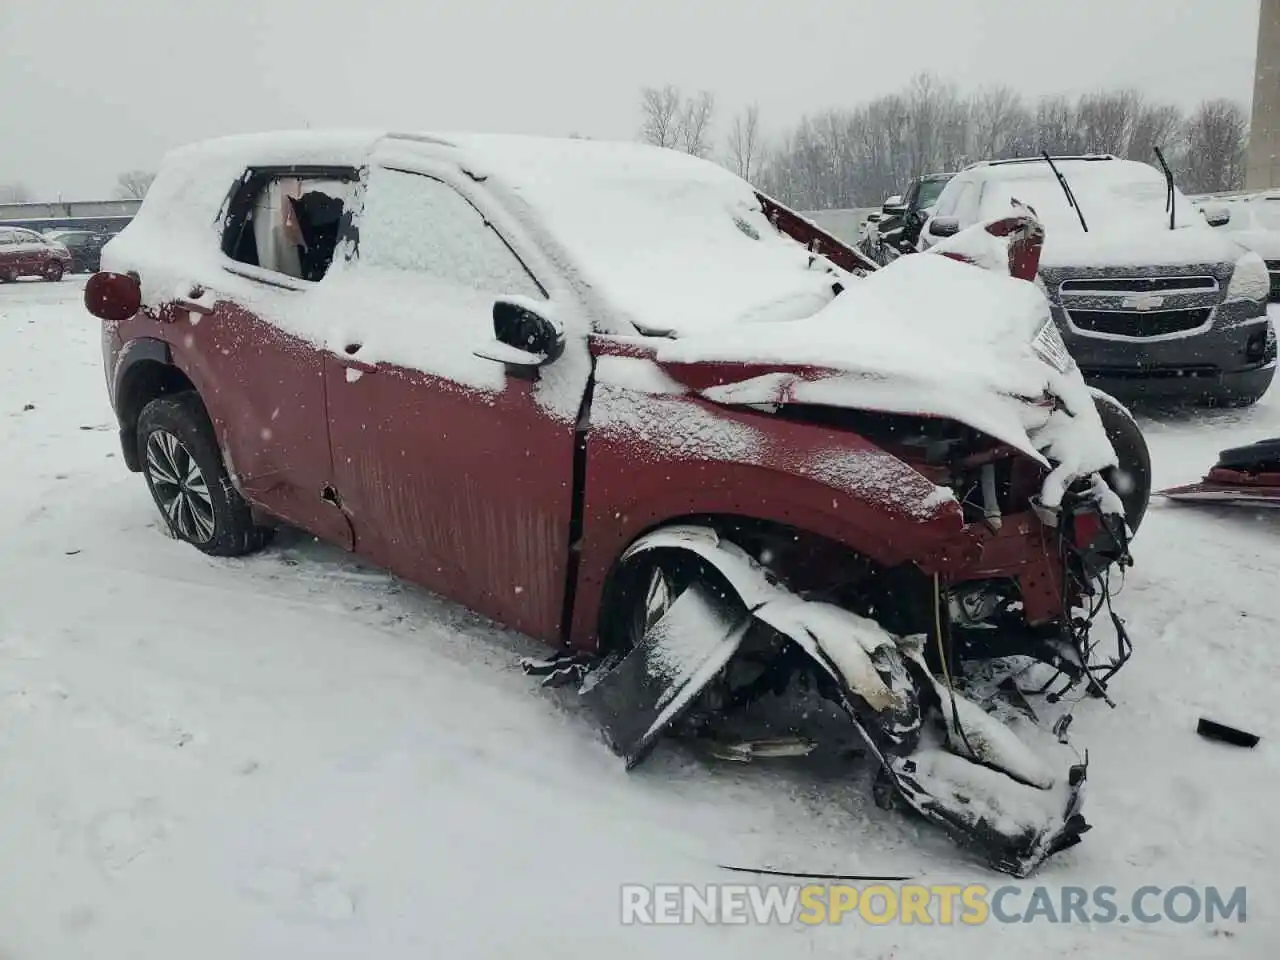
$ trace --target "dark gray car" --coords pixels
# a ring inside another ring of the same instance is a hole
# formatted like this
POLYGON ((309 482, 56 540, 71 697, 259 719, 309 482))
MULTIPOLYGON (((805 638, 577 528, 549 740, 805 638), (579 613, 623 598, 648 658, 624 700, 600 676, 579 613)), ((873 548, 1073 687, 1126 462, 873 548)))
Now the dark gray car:
POLYGON ((1045 225, 1046 238, 1038 276, 1064 340, 1088 382, 1109 393, 1128 399, 1193 401, 1241 405, 1255 403, 1269 388, 1276 368, 1276 338, 1266 308, 1271 282, 1263 259, 1211 226, 1175 187, 1172 191, 1172 212, 1167 179, 1152 166, 1107 156, 1056 158, 1052 166, 1042 159, 986 162, 969 167, 947 185, 922 239, 926 247, 971 225, 1008 213, 1015 200, 1031 207, 1045 225), (1071 200, 1053 171, 1055 166, 1070 187, 1071 200))

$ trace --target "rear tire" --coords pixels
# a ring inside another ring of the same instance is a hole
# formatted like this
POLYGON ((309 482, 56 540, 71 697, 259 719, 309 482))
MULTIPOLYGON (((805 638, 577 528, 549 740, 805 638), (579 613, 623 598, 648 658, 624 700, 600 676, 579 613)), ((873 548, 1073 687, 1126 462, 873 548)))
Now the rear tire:
POLYGON ((1150 499, 1152 480, 1150 453, 1140 428, 1130 412, 1110 395, 1096 389, 1091 391, 1104 428, 1117 456, 1118 466, 1101 471, 1102 477, 1117 494, 1123 503, 1127 523, 1132 533, 1136 533, 1145 515, 1150 499))
POLYGON ((257 550, 267 542, 271 531, 254 523, 250 508, 232 484, 217 445, 212 424, 198 396, 192 390, 154 399, 141 410, 137 431, 138 455, 149 490, 174 537, 185 541, 212 556, 238 556, 257 550))

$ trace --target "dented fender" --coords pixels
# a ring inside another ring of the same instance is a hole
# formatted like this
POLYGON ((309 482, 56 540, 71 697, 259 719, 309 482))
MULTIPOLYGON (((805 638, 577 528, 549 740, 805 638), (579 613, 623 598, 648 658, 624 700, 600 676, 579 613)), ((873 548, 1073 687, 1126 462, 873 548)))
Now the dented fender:
POLYGON ((576 576, 567 644, 583 651, 594 648, 608 577, 625 551, 653 530, 709 516, 740 517, 816 533, 886 568, 911 563, 930 573, 978 558, 982 544, 966 530, 962 511, 950 490, 939 486, 910 464, 855 433, 814 424, 785 420, 747 408, 723 407, 694 396, 641 393, 601 380, 596 386, 590 412, 582 506, 582 550, 576 576))

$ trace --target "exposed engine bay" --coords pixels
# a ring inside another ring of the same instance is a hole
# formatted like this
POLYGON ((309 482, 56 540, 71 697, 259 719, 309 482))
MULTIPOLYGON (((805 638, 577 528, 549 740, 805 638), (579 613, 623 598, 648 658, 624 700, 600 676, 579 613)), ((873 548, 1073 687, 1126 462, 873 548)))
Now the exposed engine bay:
POLYGON ((1110 609, 1112 568, 1129 563, 1124 520, 1092 509, 1088 488, 1064 502, 1058 526, 1046 538, 1062 559, 1064 617, 1038 625, 1028 624, 1014 580, 999 579, 952 583, 910 567, 884 571, 841 555, 840 546, 756 524, 666 527, 642 539, 629 550, 614 587, 614 609, 639 611, 610 623, 603 659, 568 657, 531 670, 547 674, 549 683, 581 681, 580 694, 629 768, 642 762, 663 734, 698 743, 724 759, 743 760, 808 753, 816 744, 797 731, 752 727, 751 708, 762 700, 816 695, 843 714, 862 755, 879 765, 873 792, 880 806, 906 808, 936 823, 998 870, 1025 877, 1050 855, 1077 844, 1088 827, 1080 811, 1088 761, 1067 744, 1073 704, 1087 695, 1106 699, 1107 682, 1130 656, 1124 624, 1110 609), (1116 648, 1102 652, 1090 629, 1105 608, 1116 630, 1116 648))

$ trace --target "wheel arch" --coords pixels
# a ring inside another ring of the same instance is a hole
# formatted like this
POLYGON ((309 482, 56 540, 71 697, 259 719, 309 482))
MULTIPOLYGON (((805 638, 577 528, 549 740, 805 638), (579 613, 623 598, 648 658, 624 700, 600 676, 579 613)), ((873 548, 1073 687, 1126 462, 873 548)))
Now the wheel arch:
POLYGON ((116 369, 113 390, 113 399, 119 425, 122 454, 126 464, 132 472, 140 472, 141 468, 137 447, 137 423, 142 410, 149 402, 159 397, 185 391, 196 391, 193 383, 174 363, 169 345, 163 341, 151 338, 139 338, 129 342, 123 350, 116 369))
MULTIPOLYGON (((631 568, 642 574, 646 568, 640 558, 664 554, 679 554, 694 561, 701 570, 700 578, 723 599, 732 594, 731 606, 739 606, 751 618, 794 641, 836 682, 877 713, 896 705, 895 697, 872 659, 878 647, 885 646, 890 636, 883 626, 858 614, 820 602, 810 604, 750 555, 730 532, 720 530, 714 517, 686 523, 664 524, 636 539, 618 558, 606 596, 612 593, 618 574, 631 568), (863 629, 846 630, 852 625, 861 625, 863 629)), ((613 631, 606 632, 604 621, 610 615, 611 599, 602 606, 601 653, 626 652, 626 648, 606 641, 613 631)), ((625 587, 644 587, 644 579, 625 583, 625 587)))
POLYGON ((904 615, 914 621, 916 612, 907 610, 907 590, 915 591, 914 577, 923 577, 914 563, 883 562, 843 536, 835 538, 829 526, 824 534, 817 525, 797 523, 788 517, 776 518, 724 512, 674 515, 654 520, 609 555, 602 569, 582 571, 569 638, 571 647, 594 651, 610 633, 607 622, 626 595, 626 580, 619 576, 636 557, 659 550, 679 550, 693 555, 716 571, 751 610, 775 591, 771 584, 778 575, 794 586, 812 587, 833 570, 839 569, 851 579, 875 575, 903 587, 904 615), (759 562, 767 557, 768 568, 759 562))

